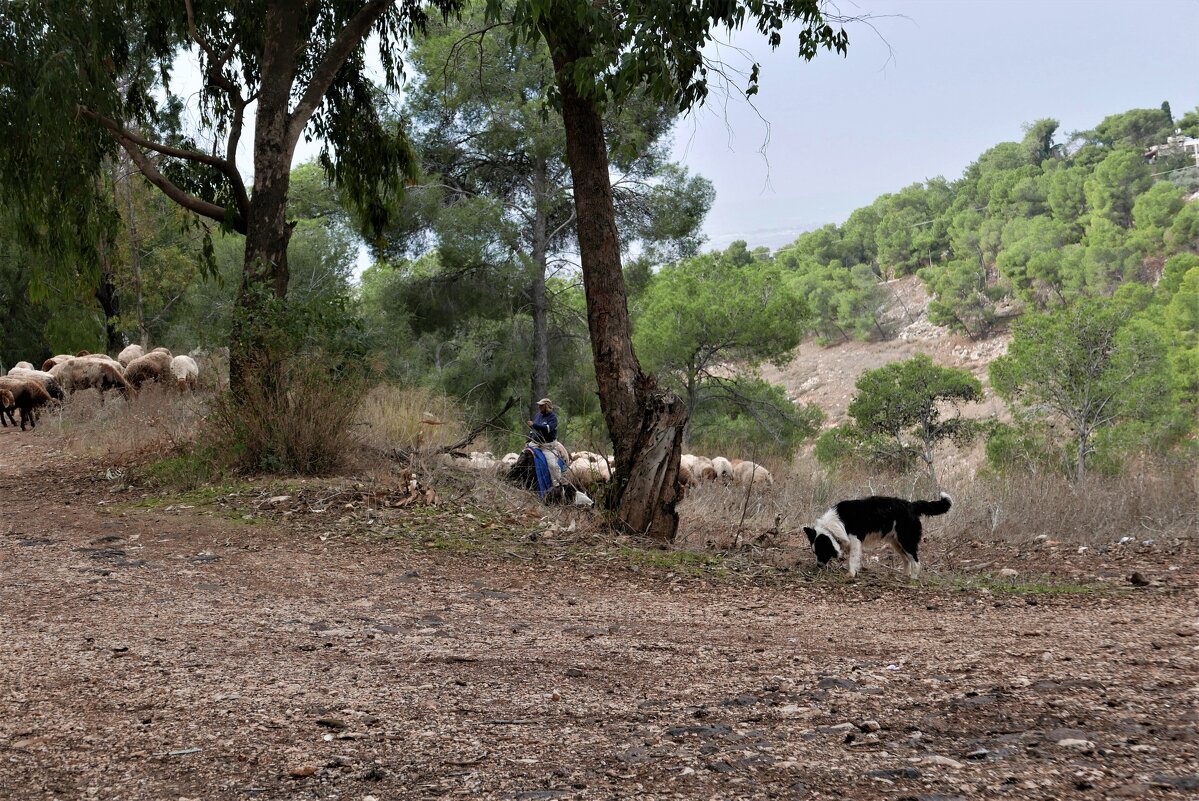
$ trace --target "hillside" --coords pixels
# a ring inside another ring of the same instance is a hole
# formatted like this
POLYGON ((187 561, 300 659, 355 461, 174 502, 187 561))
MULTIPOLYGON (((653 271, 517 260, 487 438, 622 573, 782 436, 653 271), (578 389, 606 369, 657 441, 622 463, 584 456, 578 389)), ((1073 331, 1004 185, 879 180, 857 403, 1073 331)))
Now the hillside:
POLYGON ((788 364, 782 369, 766 364, 761 371, 763 378, 785 388, 789 398, 798 403, 815 404, 826 413, 828 425, 840 424, 847 419, 847 408, 854 394, 854 383, 863 372, 922 353, 928 355, 941 365, 969 370, 982 381, 989 400, 964 410, 967 415, 981 417, 1001 412, 1004 406, 990 390, 987 378, 988 363, 1006 352, 1009 336, 1003 332, 984 340, 975 341, 928 321, 929 296, 922 281, 914 275, 888 282, 892 299, 884 316, 897 328, 897 335, 890 340, 865 342, 851 340, 824 347, 811 338, 805 341, 788 364))

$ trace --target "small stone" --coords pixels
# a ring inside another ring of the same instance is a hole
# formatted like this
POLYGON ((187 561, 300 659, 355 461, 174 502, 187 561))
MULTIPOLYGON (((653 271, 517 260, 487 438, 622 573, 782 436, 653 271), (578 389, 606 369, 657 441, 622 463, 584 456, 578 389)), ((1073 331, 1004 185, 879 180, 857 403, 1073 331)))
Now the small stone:
POLYGON ((1046 662, 1052 662, 1054 659, 1053 653, 1050 651, 1045 651, 1041 656, 1041 661, 1046 662))
POLYGON ((980 748, 966 754, 965 758, 970 760, 981 761, 986 759, 990 752, 985 748, 980 748))
POLYGON ((938 755, 931 755, 919 758, 919 763, 926 765, 933 765, 954 768, 959 768, 964 767, 962 763, 954 759, 938 755))
POLYGON ((327 718, 316 719, 316 725, 336 730, 343 730, 348 728, 347 724, 343 721, 339 719, 327 718))
POLYGON ((1095 747, 1095 743, 1088 740, 1076 738, 1059 739, 1056 744, 1060 747, 1083 751, 1092 751, 1095 747))
POLYGON ((880 730, 881 728, 880 724, 874 720, 867 720, 859 725, 860 730, 867 733, 876 732, 880 730))
POLYGON ((1108 796, 1112 798, 1139 798, 1150 793, 1154 790, 1150 785, 1142 783, 1132 783, 1120 786, 1109 791, 1108 796))
POLYGON ((296 768, 290 771, 289 775, 294 778, 304 778, 309 777, 315 774, 318 769, 312 765, 305 765, 296 768))
POLYGON ((1004 568, 998 572, 1000 576, 1006 578, 1014 578, 1019 575, 1018 571, 1010 568, 1004 568))
POLYGON ((1140 572, 1134 572, 1128 577, 1128 581, 1135 586, 1141 587, 1150 585, 1150 581, 1143 576, 1140 572))

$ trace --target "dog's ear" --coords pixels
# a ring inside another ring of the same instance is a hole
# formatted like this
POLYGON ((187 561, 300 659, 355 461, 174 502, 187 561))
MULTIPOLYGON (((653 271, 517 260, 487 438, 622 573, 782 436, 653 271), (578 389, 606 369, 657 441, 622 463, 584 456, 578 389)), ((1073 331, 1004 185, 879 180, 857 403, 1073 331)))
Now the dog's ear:
POLYGON ((814 544, 817 534, 816 530, 810 527, 805 526, 803 529, 808 539, 810 544, 814 544))

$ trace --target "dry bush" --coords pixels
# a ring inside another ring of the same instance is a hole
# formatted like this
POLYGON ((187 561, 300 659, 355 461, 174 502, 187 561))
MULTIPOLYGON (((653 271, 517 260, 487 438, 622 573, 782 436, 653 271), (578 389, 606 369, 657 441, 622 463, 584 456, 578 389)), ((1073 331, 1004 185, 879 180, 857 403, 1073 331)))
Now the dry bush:
POLYGON ((60 408, 45 411, 39 419, 39 430, 60 438, 64 450, 81 456, 101 457, 117 462, 134 462, 187 446, 195 441, 207 411, 208 396, 194 393, 180 393, 171 385, 149 384, 135 396, 126 399, 113 392, 102 397, 96 390, 81 391, 68 396, 60 408))
POLYGON ((329 473, 344 465, 359 445, 352 425, 366 391, 366 384, 361 378, 334 374, 321 358, 295 357, 282 364, 265 365, 262 369, 248 369, 245 384, 236 395, 231 393, 220 397, 213 403, 212 421, 218 438, 229 446, 228 452, 236 468, 253 472, 308 475, 329 473))

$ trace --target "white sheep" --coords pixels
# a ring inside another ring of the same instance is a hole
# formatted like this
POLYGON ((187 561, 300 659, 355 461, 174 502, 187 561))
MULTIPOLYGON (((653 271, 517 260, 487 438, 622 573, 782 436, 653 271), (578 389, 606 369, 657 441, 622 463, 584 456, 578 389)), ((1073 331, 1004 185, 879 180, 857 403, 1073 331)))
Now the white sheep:
POLYGON ((131 344, 121 350, 117 357, 122 366, 127 368, 129 363, 135 359, 145 355, 145 349, 139 344, 131 344))
POLYGON ((190 356, 180 355, 170 360, 170 372, 174 377, 180 391, 188 390, 195 391, 199 373, 199 368, 196 362, 190 356))
POLYGON ((728 484, 732 482, 734 477, 732 464, 727 458, 720 456, 711 458, 712 467, 715 473, 715 480, 728 484))
POLYGON ((733 480, 735 484, 745 486, 750 485, 763 488, 773 487, 773 478, 767 469, 751 461, 739 461, 733 468, 733 480))
POLYGON ((593 461, 587 458, 577 458, 569 466, 563 478, 575 487, 590 490, 603 483, 610 481, 611 477, 610 469, 604 461, 593 461))
POLYGON ((18 361, 13 367, 12 369, 15 370, 21 369, 32 370, 34 369, 33 365, 29 362, 25 361, 18 361))

